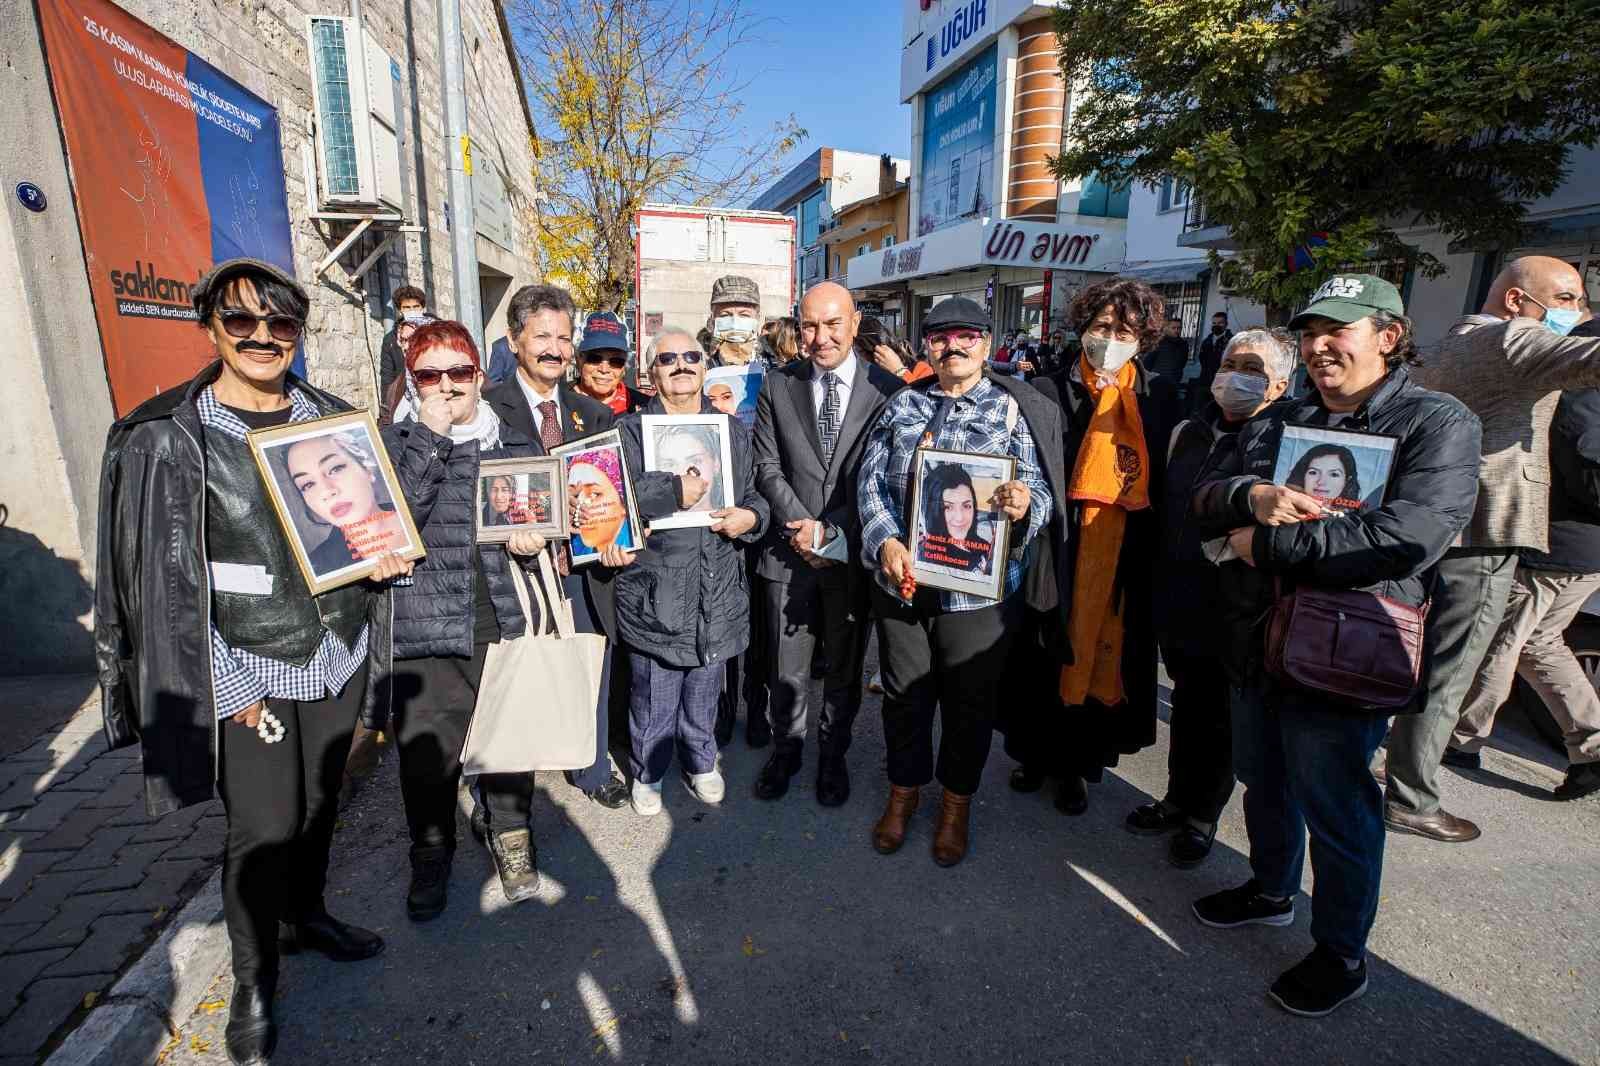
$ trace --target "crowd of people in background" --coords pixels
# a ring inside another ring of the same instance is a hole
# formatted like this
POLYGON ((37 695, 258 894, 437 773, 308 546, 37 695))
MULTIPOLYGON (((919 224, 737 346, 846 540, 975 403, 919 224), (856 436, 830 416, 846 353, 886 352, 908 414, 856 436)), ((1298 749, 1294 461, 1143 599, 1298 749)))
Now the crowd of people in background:
MULTIPOLYGON (((222 888, 236 983, 226 1038, 234 1062, 264 1061, 273 1052, 280 943, 354 961, 382 951, 382 937, 328 914, 325 887, 339 776, 357 719, 394 736, 410 843, 409 917, 426 922, 446 909, 463 749, 492 649, 546 622, 517 589, 531 571, 555 572, 576 631, 605 637, 590 763, 565 779, 603 809, 661 812, 672 765, 696 802, 726 802, 721 754, 742 715, 750 748, 771 748, 753 786, 759 800, 782 800, 814 740, 816 801, 837 808, 853 794, 848 757, 875 635, 887 760, 881 812, 862 835, 885 856, 905 847, 925 791, 938 784, 929 854, 942 867, 964 861, 974 835, 974 805, 998 730, 1017 793, 1051 792, 1062 814, 1083 815, 1106 771, 1156 743, 1162 667, 1170 682, 1170 749, 1166 792, 1126 814, 1129 831, 1160 838, 1179 869, 1205 862, 1236 784, 1242 784, 1251 880, 1194 901, 1195 917, 1212 928, 1291 924, 1310 840, 1313 952, 1271 984, 1270 996, 1296 1015, 1323 1016, 1367 990, 1366 943, 1378 910, 1386 828, 1444 842, 1471 841, 1479 827, 1440 807, 1439 765, 1475 766, 1514 676, 1531 682, 1562 725, 1571 766, 1558 799, 1600 792, 1600 699, 1560 636, 1600 580, 1600 343, 1578 272, 1562 261, 1527 257, 1506 265, 1483 306, 1420 358, 1399 290, 1369 273, 1333 276, 1284 327, 1233 329, 1220 313, 1193 352, 1157 291, 1117 276, 1082 287, 1048 337, 991 337, 991 311, 964 296, 939 300, 919 324, 920 350, 856 308, 849 290, 830 282, 809 287, 791 317, 763 320, 758 286, 738 275, 716 280, 703 323, 668 323, 651 336, 637 377, 625 324, 608 310, 584 319, 560 287, 529 285, 511 296, 503 337, 485 359, 473 330, 430 315, 420 289, 396 291, 397 324, 381 352, 382 439, 427 553, 416 563, 385 555, 371 579, 315 595, 300 581, 248 453, 246 434, 350 409, 289 371, 310 302, 283 270, 249 259, 218 264, 192 290, 218 360, 114 425, 105 456, 96 628, 107 731, 112 743, 142 743, 149 809, 157 815, 220 793, 229 819, 222 888), (644 531, 578 571, 566 542, 520 531, 503 544, 475 540, 481 462, 541 454, 615 428, 644 531), (918 585, 913 534, 913 469, 923 449, 1002 458, 1011 475, 977 487, 969 476, 936 483, 965 517, 931 521, 996 576, 997 596, 918 585), (729 417, 730 496, 710 458, 647 470, 643 418, 717 415, 704 389, 708 368, 754 365, 763 373, 753 427, 729 417), (1289 428, 1376 435, 1393 445, 1383 486, 1360 495, 1354 458, 1309 453, 1286 479, 1274 467, 1289 428), (1315 620, 1381 602, 1386 610, 1359 625, 1401 662, 1343 671, 1338 633, 1315 620), (227 562, 263 566, 277 581, 270 597, 241 600, 213 583, 227 562), (1001 544, 972 531, 972 511, 1010 527, 1001 544), (711 511, 704 525, 650 524, 692 508, 711 511)), ((508 901, 539 890, 531 773, 474 775, 469 830, 487 845, 508 901)))

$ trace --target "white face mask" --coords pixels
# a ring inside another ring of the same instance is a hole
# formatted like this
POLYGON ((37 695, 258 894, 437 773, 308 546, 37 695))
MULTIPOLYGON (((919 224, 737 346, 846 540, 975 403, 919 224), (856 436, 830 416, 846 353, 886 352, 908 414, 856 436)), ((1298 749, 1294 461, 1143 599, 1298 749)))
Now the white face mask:
POLYGON ((1252 414, 1263 402, 1269 387, 1269 381, 1263 376, 1230 371, 1217 373, 1211 387, 1212 396, 1226 415, 1231 418, 1240 418, 1252 414))
POLYGON ((1114 373, 1119 370, 1137 354, 1138 348, 1137 342, 1115 340, 1099 335, 1091 334, 1083 337, 1082 342, 1085 355, 1091 366, 1100 371, 1107 373, 1114 373))
POLYGON ((757 320, 729 315, 715 317, 713 325, 713 334, 716 339, 740 343, 753 341, 757 333, 757 320))

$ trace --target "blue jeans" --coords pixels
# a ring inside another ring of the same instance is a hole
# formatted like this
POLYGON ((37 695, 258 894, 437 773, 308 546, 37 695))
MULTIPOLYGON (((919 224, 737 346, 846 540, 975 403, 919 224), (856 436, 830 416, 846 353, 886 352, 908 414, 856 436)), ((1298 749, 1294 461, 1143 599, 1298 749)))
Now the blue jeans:
POLYGON ((1387 719, 1359 712, 1325 709, 1312 696, 1281 689, 1265 682, 1232 690, 1234 772, 1246 789, 1243 799, 1252 870, 1264 895, 1292 897, 1301 885, 1308 828, 1314 880, 1312 938, 1345 958, 1361 958, 1377 911, 1385 837, 1382 793, 1371 773, 1370 762, 1386 731, 1387 719))

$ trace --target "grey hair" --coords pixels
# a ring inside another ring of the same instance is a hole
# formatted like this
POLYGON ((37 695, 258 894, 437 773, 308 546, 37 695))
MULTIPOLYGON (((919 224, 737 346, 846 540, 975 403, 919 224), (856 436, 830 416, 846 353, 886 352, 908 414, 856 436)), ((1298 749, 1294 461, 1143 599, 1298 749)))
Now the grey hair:
POLYGON ((1247 348, 1262 354, 1273 381, 1290 378, 1297 364, 1297 343, 1293 334, 1281 327, 1246 329, 1234 334, 1223 352, 1223 359, 1239 348, 1247 348))
POLYGON ((513 337, 519 337, 529 317, 546 310, 564 313, 568 318, 570 327, 576 321, 576 306, 570 294, 564 289, 548 283, 523 286, 510 299, 507 309, 507 327, 513 337))
POLYGON ((661 341, 666 337, 675 335, 684 337, 690 341, 693 346, 694 350, 701 350, 694 331, 673 325, 665 325, 650 341, 646 347, 644 362, 644 368, 647 375, 653 370, 656 355, 661 341))

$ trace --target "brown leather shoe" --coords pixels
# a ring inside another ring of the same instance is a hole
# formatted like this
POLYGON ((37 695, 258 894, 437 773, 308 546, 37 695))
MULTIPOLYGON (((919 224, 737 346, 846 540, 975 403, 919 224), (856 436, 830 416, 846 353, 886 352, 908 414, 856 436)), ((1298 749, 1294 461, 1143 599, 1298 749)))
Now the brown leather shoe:
POLYGON ((968 835, 971 795, 962 796, 945 789, 943 795, 932 847, 934 862, 943 867, 950 867, 960 862, 965 856, 968 845, 968 835))
POLYGON ((1393 803, 1385 803, 1384 821, 1387 828, 1392 831, 1417 835, 1441 842, 1454 843, 1468 842, 1481 837, 1481 830, 1475 823, 1452 815, 1441 808, 1431 814, 1419 814, 1393 803))
POLYGON ((899 850, 905 839, 908 821, 917 808, 920 796, 918 787, 891 786, 887 807, 873 829, 873 844, 876 850, 883 854, 891 854, 899 850))

